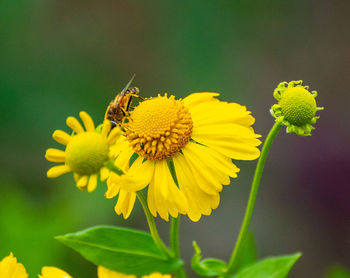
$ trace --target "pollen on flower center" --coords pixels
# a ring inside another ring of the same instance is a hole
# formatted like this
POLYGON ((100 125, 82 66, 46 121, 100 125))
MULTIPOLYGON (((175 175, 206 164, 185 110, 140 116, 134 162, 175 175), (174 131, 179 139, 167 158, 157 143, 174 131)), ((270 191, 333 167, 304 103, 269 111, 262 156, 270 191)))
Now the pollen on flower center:
POLYGON ((89 175, 97 173, 108 159, 109 149, 109 145, 107 139, 102 136, 102 135, 95 132, 86 132, 77 134, 71 139, 67 145, 66 150, 66 162, 72 171, 80 175, 89 175))
POLYGON ((126 126, 126 135, 133 148, 136 153, 145 158, 152 160, 161 160, 170 157, 184 147, 191 137, 193 124, 190 112, 183 104, 182 100, 175 100, 174 96, 167 97, 167 95, 163 96, 158 95, 158 97, 141 102, 131 113, 129 121, 126 126))

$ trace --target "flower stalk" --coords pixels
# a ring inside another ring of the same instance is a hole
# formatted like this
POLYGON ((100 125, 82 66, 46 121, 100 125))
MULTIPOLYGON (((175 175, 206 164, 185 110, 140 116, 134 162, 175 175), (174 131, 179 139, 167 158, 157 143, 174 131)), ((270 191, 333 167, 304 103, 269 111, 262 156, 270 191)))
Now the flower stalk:
POLYGON ((156 226, 154 218, 150 211, 148 207, 146 198, 143 192, 139 190, 136 194, 142 206, 146 216, 150 231, 152 237, 155 243, 162 252, 169 258, 173 257, 173 255, 169 250, 160 237, 156 226))
MULTIPOLYGON (((169 258, 173 257, 174 256, 169 250, 160 237, 156 226, 154 218, 150 211, 148 207, 146 198, 143 192, 141 191, 137 191, 139 192, 136 192, 137 197, 141 204, 145 213, 146 217, 149 227, 151 235, 155 243, 162 252, 169 258)), ((123 175, 125 173, 124 172, 109 161, 108 163, 105 163, 105 166, 109 168, 110 170, 119 175, 123 175)))
MULTIPOLYGON (((172 217, 171 219, 170 238, 170 242, 171 248, 174 253, 175 258, 181 259, 180 258, 180 254, 179 239, 179 229, 180 219, 180 215, 176 218, 172 217)), ((176 275, 176 277, 181 278, 186 278, 187 276, 183 265, 177 272, 176 275)))
POLYGON ((264 143, 262 150, 261 155, 257 164, 252 184, 248 202, 246 209, 244 218, 234 249, 229 262, 227 270, 226 277, 228 277, 233 274, 237 263, 238 262, 240 253, 249 230, 249 227, 256 200, 260 182, 266 160, 272 143, 274 139, 280 130, 282 126, 281 122, 276 122, 270 131, 264 143))

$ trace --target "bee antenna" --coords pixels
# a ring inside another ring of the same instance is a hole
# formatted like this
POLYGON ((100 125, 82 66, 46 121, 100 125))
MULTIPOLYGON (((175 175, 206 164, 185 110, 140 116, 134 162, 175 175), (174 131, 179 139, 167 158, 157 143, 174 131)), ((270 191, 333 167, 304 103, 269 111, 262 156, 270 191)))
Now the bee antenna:
POLYGON ((133 75, 127 84, 122 91, 123 92, 130 87, 131 84, 136 75, 137 74, 133 74, 133 75))

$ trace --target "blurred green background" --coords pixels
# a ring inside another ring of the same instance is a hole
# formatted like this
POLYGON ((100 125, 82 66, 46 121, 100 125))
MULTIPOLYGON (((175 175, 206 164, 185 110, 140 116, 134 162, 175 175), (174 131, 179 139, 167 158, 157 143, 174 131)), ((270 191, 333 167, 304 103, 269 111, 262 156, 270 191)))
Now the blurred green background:
MULTIPOLYGON (((44 159, 45 149, 58 146, 50 137, 55 128, 67 130, 64 119, 70 115, 77 116, 80 110, 88 111, 97 122, 101 122, 107 105, 117 92, 121 90, 135 72, 136 76, 134 83, 145 97, 166 92, 174 93, 178 98, 197 91, 215 91, 221 93, 221 99, 245 104, 256 118, 255 131, 265 136, 274 122, 268 111, 274 102, 272 92, 279 82, 302 79, 319 93, 318 106, 325 106, 312 137, 303 138, 281 132, 275 141, 266 165, 252 225, 261 257, 302 251, 303 255, 289 277, 322 277, 327 267, 336 261, 350 268, 350 137, 348 108, 349 104, 350 46, 350 0, 297 0, 293 1, 269 0, 222 1, 218 0, 163 1, 159 0, 136 1, 0 0, 0 114, 1 131, 0 144, 0 259, 12 251, 25 266, 33 278, 43 265, 59 266, 78 278, 96 278, 96 268, 83 260, 80 256, 54 240, 53 236, 76 231, 96 224, 114 224, 148 230, 142 211, 138 205, 126 222, 113 211, 115 200, 106 200, 103 195, 106 187, 103 183, 93 194, 82 193, 75 188, 71 174, 51 181, 46 178, 46 171, 52 165, 44 159)), ((181 228, 182 253, 188 262, 193 252, 191 243, 195 238, 203 250, 203 255, 228 259, 241 222, 256 161, 250 162, 236 162, 241 171, 238 179, 232 181, 232 185, 224 189, 220 205, 210 217, 204 217, 196 224, 185 217, 181 228)), ((167 238, 167 223, 159 221, 160 233, 167 238)))

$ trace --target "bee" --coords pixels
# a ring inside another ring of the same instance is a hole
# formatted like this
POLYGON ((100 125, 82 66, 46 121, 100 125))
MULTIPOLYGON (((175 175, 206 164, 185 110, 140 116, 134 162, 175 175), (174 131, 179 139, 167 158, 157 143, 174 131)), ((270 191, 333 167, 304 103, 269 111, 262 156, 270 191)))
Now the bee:
POLYGON ((110 120, 112 124, 112 128, 116 126, 116 125, 120 125, 121 126, 124 122, 125 117, 128 115, 133 97, 135 97, 139 98, 143 100, 143 98, 138 95, 140 90, 136 87, 129 87, 134 78, 135 74, 122 91, 118 94, 116 96, 114 100, 110 102, 109 106, 107 108, 105 115, 105 119, 110 120))

